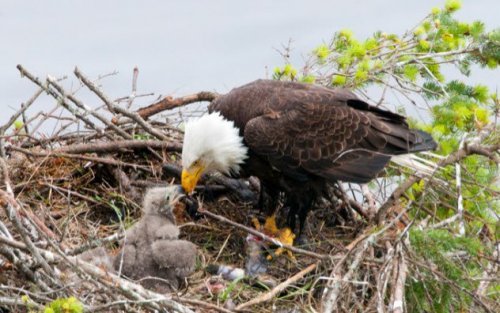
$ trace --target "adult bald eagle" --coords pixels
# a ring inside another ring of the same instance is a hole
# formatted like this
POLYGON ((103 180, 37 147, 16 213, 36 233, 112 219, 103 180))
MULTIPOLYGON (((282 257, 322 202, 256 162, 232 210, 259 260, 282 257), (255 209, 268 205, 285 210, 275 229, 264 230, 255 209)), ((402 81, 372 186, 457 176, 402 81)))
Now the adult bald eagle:
MULTIPOLYGON (((419 130, 409 129, 404 117, 368 104, 347 89, 332 89, 308 84, 267 80, 258 80, 235 89, 213 101, 208 108, 209 114, 186 124, 182 158, 182 185, 187 192, 192 191, 202 173, 209 171, 219 171, 227 174, 233 172, 248 176, 257 176, 261 182, 261 205, 266 204, 269 218, 273 216, 280 193, 284 193, 284 205, 290 208, 287 224, 294 230, 296 214, 299 218, 301 233, 308 210, 315 199, 322 195, 327 185, 337 181, 360 183, 365 183, 376 177, 393 155, 436 149, 436 144, 430 135, 419 130)), ((277 234, 274 218, 270 218, 266 223, 266 229, 277 234)), ((289 243, 294 241, 292 237, 284 240, 289 243)))

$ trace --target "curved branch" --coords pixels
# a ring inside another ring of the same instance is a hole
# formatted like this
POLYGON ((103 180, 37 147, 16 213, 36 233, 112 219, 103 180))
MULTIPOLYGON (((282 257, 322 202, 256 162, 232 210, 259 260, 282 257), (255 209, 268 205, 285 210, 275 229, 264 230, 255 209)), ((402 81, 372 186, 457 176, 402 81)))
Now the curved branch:
MULTIPOLYGON (((197 102, 201 102, 206 101, 210 102, 217 98, 219 94, 213 92, 203 91, 195 94, 181 97, 175 98, 168 96, 146 107, 141 108, 135 112, 140 115, 143 119, 147 119, 147 118, 160 112, 197 102)), ((114 124, 118 121, 113 120, 114 124)))
MULTIPOLYGON (((496 152, 500 150, 500 144, 485 146, 478 144, 474 144, 472 145, 465 145, 464 147, 449 155, 445 158, 437 162, 437 168, 441 168, 459 161, 470 155, 475 154, 480 150, 482 155, 492 155, 496 152)), ((379 209, 376 216, 376 220, 379 225, 385 220, 387 210, 394 205, 395 205, 398 200, 414 183, 422 178, 416 175, 412 175, 397 188, 394 191, 388 199, 379 209)))

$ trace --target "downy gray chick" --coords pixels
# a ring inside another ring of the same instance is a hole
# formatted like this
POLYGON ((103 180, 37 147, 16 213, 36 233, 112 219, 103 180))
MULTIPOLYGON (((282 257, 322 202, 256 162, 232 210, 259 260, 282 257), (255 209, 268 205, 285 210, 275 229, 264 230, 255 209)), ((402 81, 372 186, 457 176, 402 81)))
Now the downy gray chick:
POLYGON ((122 252, 115 257, 114 264, 115 271, 119 271, 121 265, 121 274, 134 280, 138 280, 145 288, 152 288, 160 292, 165 292, 179 287, 179 282, 194 271, 196 252, 196 246, 191 242, 178 239, 179 230, 175 223, 175 219, 172 211, 174 206, 181 197, 181 190, 179 186, 168 186, 149 189, 144 197, 143 210, 143 216, 133 227, 126 231, 122 252))

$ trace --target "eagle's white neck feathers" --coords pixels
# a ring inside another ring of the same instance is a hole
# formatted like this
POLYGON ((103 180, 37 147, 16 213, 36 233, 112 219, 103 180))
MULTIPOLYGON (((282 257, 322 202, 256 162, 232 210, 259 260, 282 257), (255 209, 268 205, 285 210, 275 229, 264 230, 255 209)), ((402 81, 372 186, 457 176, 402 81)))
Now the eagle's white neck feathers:
POLYGON ((201 162, 204 166, 206 171, 218 171, 227 174, 231 172, 238 172, 241 165, 247 157, 247 148, 243 143, 243 139, 239 134, 239 130, 232 121, 227 120, 217 112, 205 115, 200 118, 187 122, 185 126, 184 141, 182 153, 182 164, 183 168, 189 168, 196 161, 201 162))

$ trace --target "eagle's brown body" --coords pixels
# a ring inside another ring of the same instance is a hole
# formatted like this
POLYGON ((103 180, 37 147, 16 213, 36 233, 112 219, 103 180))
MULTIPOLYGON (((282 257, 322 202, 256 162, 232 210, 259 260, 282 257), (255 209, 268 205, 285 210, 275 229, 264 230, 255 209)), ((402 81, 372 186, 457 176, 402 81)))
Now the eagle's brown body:
POLYGON ((309 207, 325 185, 339 180, 344 182, 365 183, 374 178, 384 167, 393 155, 403 154, 434 149, 436 145, 430 135, 421 131, 409 129, 404 117, 367 104, 347 89, 333 89, 307 84, 266 80, 258 80, 234 89, 229 93, 218 98, 208 107, 210 112, 219 111, 225 118, 234 122, 249 149, 249 157, 243 168, 244 173, 259 177, 265 193, 276 199, 279 192, 285 192, 286 205, 291 206, 291 222, 294 223, 295 213, 299 214, 300 220, 304 219, 309 207))

